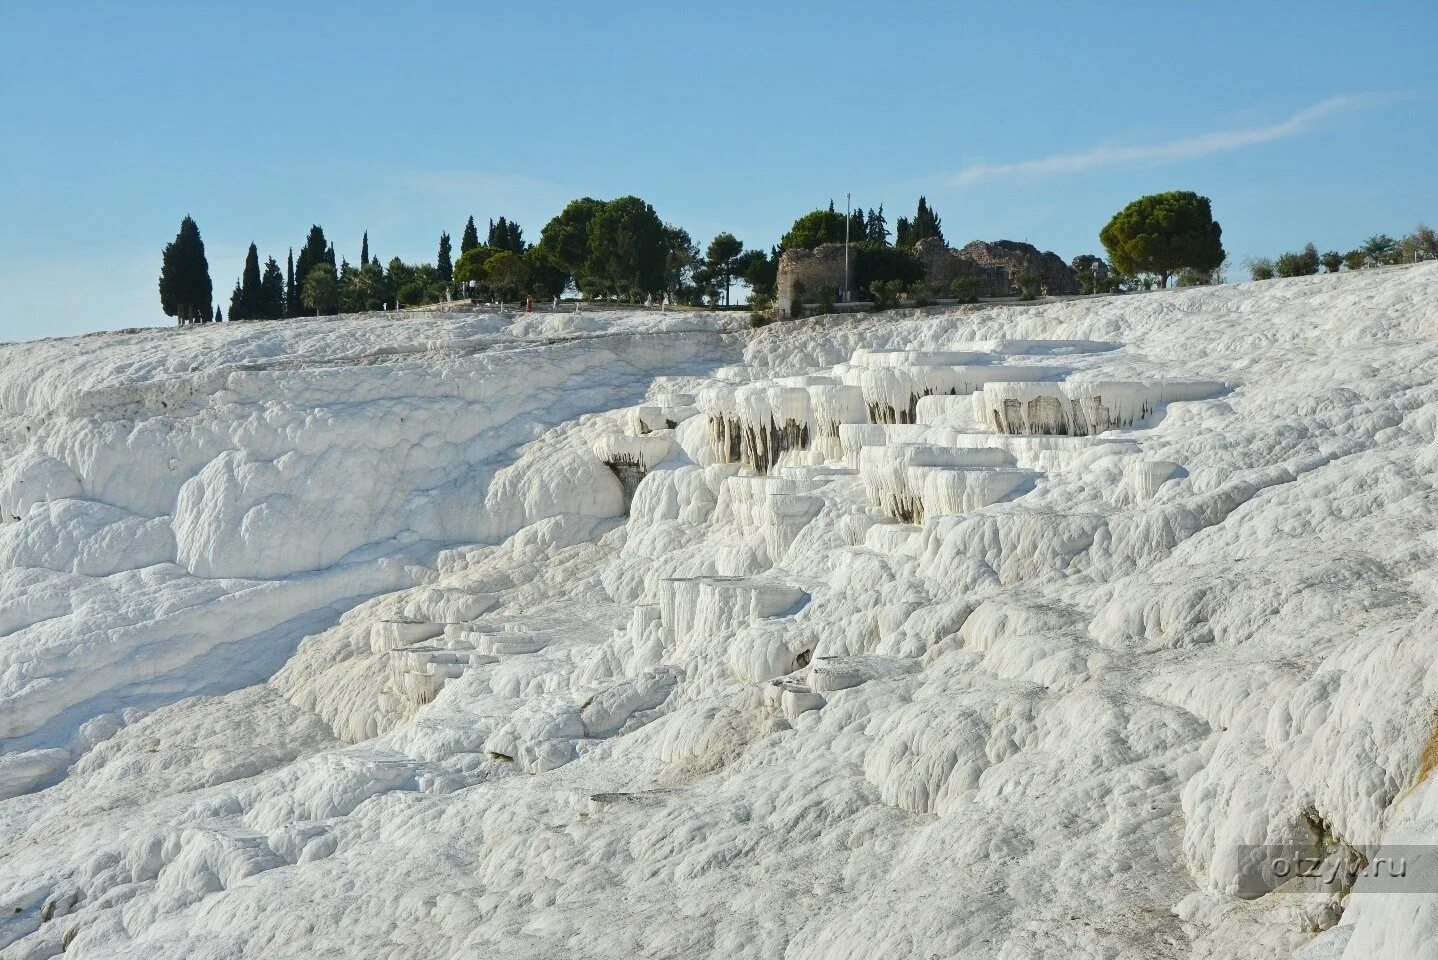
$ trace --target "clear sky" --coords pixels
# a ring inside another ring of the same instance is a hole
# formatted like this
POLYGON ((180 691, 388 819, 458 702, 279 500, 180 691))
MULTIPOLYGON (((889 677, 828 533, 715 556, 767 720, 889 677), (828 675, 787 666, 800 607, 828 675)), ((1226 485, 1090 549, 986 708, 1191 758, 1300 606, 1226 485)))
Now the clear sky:
POLYGON ((945 2, 514 3, 111 2, 0 0, 0 341, 166 322, 155 291, 161 251, 188 212, 202 227, 218 301, 226 305, 249 241, 280 261, 316 222, 352 262, 365 229, 378 256, 432 261, 441 230, 458 237, 466 216, 517 218, 530 239, 571 197, 639 194, 701 242, 726 229, 751 245, 771 246, 796 215, 851 192, 857 205, 884 204, 890 224, 924 192, 941 215, 948 240, 1022 238, 1067 257, 1098 250, 1097 231, 1130 198, 1164 189, 1194 189, 1212 198, 1232 263, 1304 244, 1347 250, 1374 232, 1402 233, 1438 218, 1438 4, 1428 0, 1199 3, 945 2))

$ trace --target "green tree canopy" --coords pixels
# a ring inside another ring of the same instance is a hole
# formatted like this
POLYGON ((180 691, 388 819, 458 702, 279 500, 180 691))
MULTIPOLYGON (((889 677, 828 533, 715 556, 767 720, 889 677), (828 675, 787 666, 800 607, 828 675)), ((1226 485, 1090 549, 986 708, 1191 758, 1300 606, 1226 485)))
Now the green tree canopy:
POLYGON ((461 256, 480 245, 478 235, 472 214, 468 219, 462 233, 460 249, 461 256))
POLYGON ((481 284, 488 282, 484 267, 489 259, 497 253, 494 249, 484 245, 479 245, 462 254, 454 268, 453 275, 454 280, 466 284, 471 281, 481 284))
POLYGON ((890 234, 881 204, 878 208, 869 211, 866 218, 864 234, 862 238, 882 244, 888 244, 890 234))
POLYGON ((724 232, 717 235, 711 242, 706 251, 706 264, 724 284, 725 305, 730 303, 730 287, 734 274, 734 263, 743 251, 743 243, 731 233, 724 232))
POLYGON ((903 286, 922 281, 925 276, 924 267, 918 256, 911 247, 893 246, 870 240, 853 245, 853 287, 860 296, 872 296, 874 282, 893 282, 903 286))
POLYGON ((734 264, 735 275, 742 277, 751 290, 751 299, 772 300, 776 293, 779 252, 776 247, 767 253, 761 249, 748 250, 738 256, 734 264))
POLYGON ((441 282, 448 284, 453 278, 453 265, 451 257, 451 243, 450 236, 446 233, 441 233, 436 265, 436 271, 441 282))
POLYGON ((487 245, 497 250, 506 250, 519 254, 523 253, 527 247, 521 227, 516 222, 510 221, 501 215, 498 221, 491 221, 489 227, 487 245))
POLYGON ((288 252, 286 273, 285 296, 285 317, 293 317, 299 315, 298 289, 295 279, 295 263, 292 247, 288 252))
POLYGON ((1099 234, 1114 269, 1123 274, 1148 274, 1156 277, 1163 288, 1173 274, 1185 268, 1206 272, 1217 269, 1225 259, 1221 227, 1213 218, 1209 199, 1190 191, 1175 191, 1138 198, 1115 215, 1099 234))
POLYGON ((942 230, 941 221, 937 214, 927 203, 926 197, 921 196, 918 201, 915 217, 910 221, 904 221, 907 225, 905 235, 897 241, 900 246, 910 247, 926 239, 933 238, 946 242, 942 230))
POLYGON ((625 296, 635 300, 664 290, 670 236, 653 207, 636 196, 625 196, 604 204, 589 224, 588 255, 580 278, 602 293, 625 296))
POLYGON ((266 261, 263 273, 259 282, 258 317, 265 319, 282 319, 286 313, 285 283, 283 274, 274 258, 270 257, 266 261))
POLYGON ((501 250, 494 253, 486 263, 484 269, 485 275, 489 284, 502 301, 512 299, 517 300, 525 296, 530 275, 530 268, 522 255, 509 250, 501 250))
POLYGON ((176 317, 180 323, 191 323, 209 318, 213 296, 213 289, 203 242, 196 222, 188 214, 182 221, 176 237, 162 252, 162 266, 159 282, 159 291, 163 312, 168 316, 176 317))
POLYGON ((826 243, 843 242, 846 222, 844 215, 831 209, 825 210, 815 210, 796 219, 788 232, 781 238, 780 245, 781 250, 810 249, 826 243))
POLYGON ((535 245, 521 255, 529 271, 529 292, 541 299, 552 299, 562 295, 570 277, 564 270, 554 263, 547 250, 535 245))
POLYGON ((309 271, 304 282, 301 296, 304 306, 315 311, 316 317, 329 308, 337 301, 337 279, 335 269, 325 261, 314 265, 309 271))
POLYGON ((379 310, 389 298, 384 270, 381 264, 373 260, 355 269, 342 269, 339 279, 339 307, 344 312, 358 312, 379 310))
POLYGON ((540 247, 544 248, 552 264, 565 272, 567 280, 573 280, 577 286, 589 256, 589 227, 595 217, 605 204, 601 201, 586 197, 571 201, 560 213, 546 224, 541 233, 540 247))
POLYGON ((1398 248, 1398 241, 1386 234, 1378 234, 1368 238, 1360 249, 1364 252, 1367 258, 1367 266, 1385 265, 1394 262, 1394 255, 1398 248))
POLYGON ((261 276, 257 246, 252 242, 248 248, 240 280, 237 288, 239 295, 237 300, 232 297, 231 310, 231 319, 253 320, 266 318, 264 312, 264 296, 261 284, 261 276))
MULTIPOLYGON (((295 285, 302 301, 308 274, 313 267, 321 263, 328 263, 333 272, 336 266, 331 249, 327 243, 323 229, 317 225, 312 225, 296 261, 295 278, 295 285)), ((309 306, 306 302, 295 306, 309 306)))

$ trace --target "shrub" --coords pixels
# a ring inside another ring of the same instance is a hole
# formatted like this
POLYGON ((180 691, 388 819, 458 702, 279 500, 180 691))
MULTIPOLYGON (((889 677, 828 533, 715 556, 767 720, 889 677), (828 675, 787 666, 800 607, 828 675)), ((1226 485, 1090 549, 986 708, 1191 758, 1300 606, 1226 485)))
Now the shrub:
POLYGON ((1290 252, 1279 256, 1275 262, 1274 269, 1278 277, 1287 278, 1297 277, 1306 275, 1305 265, 1301 254, 1290 252))
POLYGON ((889 309, 897 302, 902 286, 898 280, 880 280, 870 283, 870 291, 874 310, 879 311, 889 309))
POLYGON ((1191 268, 1185 268, 1177 273, 1176 282, 1177 287, 1193 287, 1210 285, 1214 284, 1214 274, 1209 271, 1202 271, 1191 268))
POLYGON ((915 307, 925 307, 933 305, 937 298, 937 291, 934 285, 923 282, 911 284, 909 291, 915 307))
POLYGON ((1030 301, 1036 299, 1039 294, 1038 276, 1027 271, 1015 277, 1015 283, 1019 291, 1019 300, 1030 301))
POLYGON ((1355 249, 1350 251, 1344 255, 1344 261, 1349 270, 1360 270, 1367 266, 1368 257, 1366 252, 1361 249, 1355 249))
POLYGON ((950 286, 951 291, 959 302, 965 304, 974 303, 978 300, 979 281, 977 277, 963 276, 953 280, 950 286))
POLYGON ((853 245, 852 282, 855 290, 872 292, 872 283, 876 281, 897 281, 901 284, 917 283, 925 279, 923 264, 912 249, 893 247, 872 241, 865 241, 853 245))
POLYGON ((834 313, 835 304, 834 300, 836 292, 835 287, 831 284, 825 284, 820 289, 820 293, 819 314, 830 314, 834 313))
POLYGON ((1370 236, 1361 249, 1366 256, 1368 265, 1373 266, 1391 264, 1396 262, 1399 254, 1399 245, 1393 238, 1385 234, 1370 236))
POLYGON ((1249 270, 1252 279, 1257 281, 1274 279, 1275 273, 1275 264, 1270 258, 1251 258, 1245 262, 1245 268, 1249 270))
POLYGON ((1330 273, 1338 273, 1344 261, 1344 255, 1336 251, 1329 251, 1322 254, 1319 259, 1321 264, 1326 271, 1330 273))
POLYGON ((1438 259, 1438 232, 1421 222, 1409 238, 1418 251, 1422 259, 1438 259))

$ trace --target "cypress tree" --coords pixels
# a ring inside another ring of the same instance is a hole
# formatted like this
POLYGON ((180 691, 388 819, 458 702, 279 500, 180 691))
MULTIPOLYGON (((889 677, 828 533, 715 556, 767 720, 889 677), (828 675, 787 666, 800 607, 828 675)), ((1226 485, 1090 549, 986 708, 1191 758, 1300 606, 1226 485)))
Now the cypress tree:
POLYGON ((889 233, 883 211, 882 203, 876 210, 870 210, 866 219, 864 234, 865 239, 884 245, 888 245, 889 233))
POLYGON ((367 231, 363 233, 360 263, 361 267, 367 266, 369 262, 369 248, 367 231))
POLYGON ((222 323, 224 320, 224 316, 220 307, 216 306, 215 310, 214 321, 216 323, 222 323))
POLYGON ((267 319, 279 319, 284 317, 286 309, 286 294, 283 276, 277 262, 271 257, 267 259, 260 283, 261 290, 260 303, 261 316, 267 319))
POLYGON ((436 265, 436 271, 441 282, 447 284, 453 280, 453 263, 451 253, 451 243, 450 236, 446 233, 441 233, 436 265))
POLYGON ((176 317, 180 324, 203 321, 210 313, 213 296, 212 284, 203 243, 197 224, 188 214, 182 221, 175 240, 164 248, 159 286, 162 307, 166 315, 176 317))
POLYGON ((285 317, 296 317, 298 310, 298 295, 295 280, 295 265, 293 248, 290 248, 288 255, 285 288, 285 317))
POLYGON ((849 236, 851 241, 857 242, 866 239, 866 218, 864 210, 860 207, 856 207, 851 212, 849 224, 849 236))
POLYGON ((243 305, 243 295, 240 282, 237 280, 233 291, 230 298, 230 303, 229 316, 231 321, 243 320, 247 319, 244 314, 243 305))
POLYGON ((940 218, 927 203, 926 197, 920 196, 915 217, 912 223, 910 245, 929 238, 936 238, 944 242, 940 218))
POLYGON ((900 247, 908 247, 914 242, 912 238, 912 227, 909 218, 900 216, 896 221, 895 234, 895 246, 900 247))
POLYGON ((479 245, 479 239, 472 214, 468 219, 463 231, 460 248, 460 256, 479 245))
POLYGON ((498 251, 509 251, 518 254, 524 253, 525 245, 522 235, 522 229, 517 222, 512 222, 501 216, 498 221, 490 220, 487 242, 488 246, 498 251))
POLYGON ((301 301, 306 279, 310 270, 320 263, 333 262, 329 259, 330 251, 323 230, 319 225, 312 225, 296 261, 294 284, 294 315, 299 315, 302 311, 308 313, 301 301))
MULTIPOLYGON (((244 266, 239 284, 239 319, 251 320, 264 318, 264 295, 256 245, 252 242, 248 249, 244 266)), ((232 299, 231 314, 233 318, 236 314, 236 303, 232 299)))

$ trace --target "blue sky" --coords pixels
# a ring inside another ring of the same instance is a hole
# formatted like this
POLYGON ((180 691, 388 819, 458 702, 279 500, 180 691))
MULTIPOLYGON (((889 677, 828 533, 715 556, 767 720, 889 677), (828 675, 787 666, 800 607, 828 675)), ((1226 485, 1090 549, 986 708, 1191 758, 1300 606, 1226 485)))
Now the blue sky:
POLYGON ((1348 249, 1373 232, 1404 233, 1421 220, 1438 223, 1438 3, 1101 3, 556 3, 97 3, 0 0, 0 341, 165 323, 155 294, 160 252, 187 211, 201 224, 218 298, 225 302, 251 240, 279 260, 318 222, 352 262, 365 229, 379 256, 432 261, 441 230, 457 236, 467 216, 517 218, 531 240, 570 197, 638 194, 703 243, 722 229, 767 248, 797 215, 850 191, 863 207, 883 202, 891 223, 925 193, 941 215, 948 240, 1022 238, 1065 256, 1098 251, 1097 230, 1130 198, 1163 189, 1194 189, 1211 197, 1232 262, 1303 245, 1348 249))

